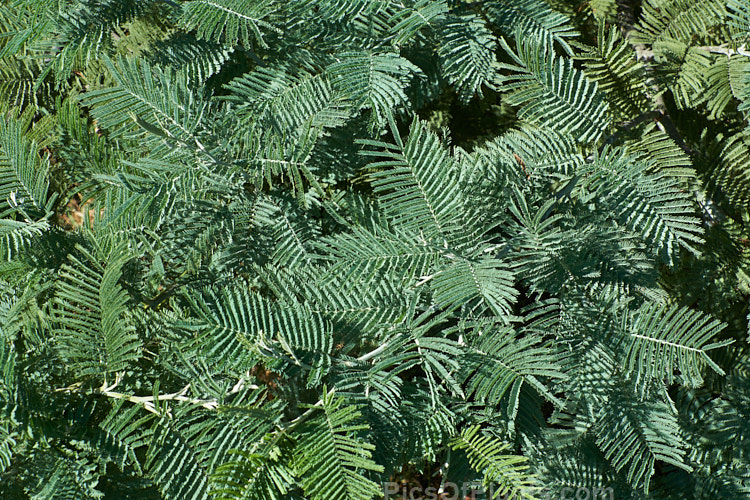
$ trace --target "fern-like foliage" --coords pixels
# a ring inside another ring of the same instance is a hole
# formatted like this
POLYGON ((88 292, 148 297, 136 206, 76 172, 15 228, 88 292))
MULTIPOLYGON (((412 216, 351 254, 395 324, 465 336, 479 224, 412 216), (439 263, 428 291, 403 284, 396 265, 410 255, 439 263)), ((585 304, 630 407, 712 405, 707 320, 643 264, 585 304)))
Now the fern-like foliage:
POLYGON ((27 217, 39 218, 45 215, 50 208, 50 199, 48 195, 49 186, 48 161, 39 155, 39 147, 25 132, 25 127, 23 123, 12 119, 0 124, 0 196, 2 200, 2 212, 4 216, 15 213, 25 213, 27 217))
POLYGON ((600 94, 596 83, 589 80, 584 73, 573 67, 572 61, 555 55, 547 40, 530 37, 518 42, 516 52, 503 42, 505 49, 516 65, 501 64, 501 68, 512 72, 499 78, 499 82, 509 94, 507 100, 509 104, 520 106, 519 117, 547 126, 554 121, 561 132, 574 134, 581 142, 595 141, 601 137, 608 125, 607 105, 600 94))
POLYGON ((735 37, 740 40, 744 40, 750 30, 750 5, 744 0, 729 0, 726 5, 727 8, 728 24, 733 27, 736 31, 735 37))
POLYGON ((460 230, 461 198, 456 184, 445 186, 440 180, 457 173, 457 165, 446 149, 441 145, 438 138, 419 122, 414 122, 405 143, 394 128, 396 144, 371 141, 364 143, 371 148, 362 152, 366 155, 384 159, 369 164, 371 180, 375 193, 380 195, 380 203, 395 225, 421 235, 428 242, 436 241, 438 245, 446 245, 452 240, 451 236, 460 230))
POLYGON ((455 86, 462 102, 469 102, 474 95, 478 93, 482 98, 482 85, 494 89, 496 66, 495 55, 497 41, 480 17, 473 15, 465 15, 446 23, 442 29, 442 35, 445 41, 439 50, 444 73, 449 82, 455 86))
POLYGON ((452 445, 455 450, 465 450, 471 466, 483 474, 483 481, 487 486, 497 484, 496 494, 520 498, 534 498, 534 481, 526 472, 526 460, 522 457, 504 453, 508 447, 499 442, 491 436, 479 434, 479 427, 475 426, 466 429, 453 441, 452 445))
POLYGON ((703 365, 707 365, 720 373, 724 371, 708 356, 708 351, 727 345, 728 341, 720 342, 710 342, 721 331, 722 325, 717 320, 704 316, 697 312, 678 308, 671 308, 664 311, 662 305, 654 304, 646 304, 631 316, 626 326, 629 338, 623 344, 623 360, 629 372, 634 372, 638 378, 646 382, 654 378, 672 380, 676 371, 685 385, 701 386, 704 382, 701 374, 703 365))
POLYGON ((626 118, 632 118, 647 110, 649 106, 646 89, 643 80, 644 73, 642 64, 638 62, 636 57, 629 45, 621 37, 617 29, 612 26, 608 32, 604 23, 600 23, 599 28, 596 47, 589 47, 575 58, 583 61, 586 75, 598 84, 600 90, 607 94, 611 109, 626 118))
MULTIPOLYGON (((619 151, 605 151, 602 156, 593 163, 590 169, 581 169, 588 176, 580 188, 596 193, 623 226, 643 235, 646 240, 655 243, 654 251, 671 264, 680 247, 696 252, 695 245, 702 243, 701 235, 703 231, 695 214, 695 207, 682 189, 679 179, 663 175, 652 176, 648 174, 647 164, 622 168, 622 162, 631 161, 619 151), (628 177, 621 177, 625 171, 628 177)), ((591 199, 589 194, 583 194, 584 199, 591 199)))
POLYGON ((127 323, 127 295, 118 283, 126 260, 121 251, 114 251, 106 268, 102 270, 95 258, 81 249, 82 255, 88 262, 71 257, 71 263, 61 268, 61 278, 53 317, 59 325, 57 344, 61 355, 80 376, 95 376, 106 377, 125 370, 128 365, 139 358, 140 344, 133 325, 127 323))
POLYGON ((250 73, 232 81, 228 86, 229 94, 225 100, 236 104, 238 117, 243 128, 268 128, 279 134, 286 134, 295 132, 308 123, 315 127, 338 126, 348 115, 348 103, 345 96, 333 92, 330 79, 325 74, 293 73, 267 68, 260 68, 256 72, 250 73))
POLYGON ((243 46, 251 48, 253 40, 262 46, 267 47, 261 30, 278 30, 268 19, 272 17, 273 11, 268 5, 252 0, 239 1, 227 0, 200 0, 185 3, 182 7, 178 24, 187 31, 195 29, 198 37, 232 46, 240 42, 243 46))
POLYGON ((632 38, 633 43, 645 43, 653 46, 659 51, 662 47, 668 51, 671 44, 681 41, 688 41, 695 35, 705 34, 711 27, 721 22, 726 17, 725 2, 708 1, 704 2, 697 2, 690 0, 674 0, 672 1, 653 1, 645 3, 643 17, 632 38))
POLYGON ((489 9, 494 21, 509 35, 514 35, 519 28, 523 34, 554 40, 559 43, 568 54, 573 54, 572 50, 566 40, 578 35, 577 31, 571 24, 567 16, 550 8, 546 2, 538 0, 522 0, 522 1, 493 6, 489 9))
POLYGON ((280 497, 288 492, 289 485, 293 483, 293 477, 289 469, 279 462, 278 458, 270 456, 273 450, 266 454, 235 451, 238 461, 229 462, 218 468, 213 480, 216 487, 210 491, 215 498, 228 499, 254 498, 260 500, 272 500, 280 497))
POLYGON ((158 138, 190 147, 204 149, 197 136, 206 104, 186 94, 184 84, 169 70, 153 69, 145 62, 132 59, 106 60, 105 63, 116 83, 114 87, 93 91, 86 94, 83 104, 95 108, 94 115, 102 126, 119 133, 135 128, 154 133, 158 138))
POLYGON ((684 457, 686 444, 680 436, 677 420, 665 401, 630 401, 622 405, 614 402, 602 409, 602 414, 598 423, 596 440, 605 457, 617 471, 623 473, 628 482, 634 485, 643 485, 644 490, 648 491, 655 461, 658 460, 686 470, 691 470, 684 457), (626 442, 628 446, 623 448, 619 445, 626 442))
POLYGON ((419 35, 420 31, 427 29, 437 24, 443 20, 448 10, 448 6, 446 0, 418 0, 399 5, 400 9, 394 13, 389 20, 390 30, 393 37, 393 43, 397 45, 402 45, 419 35))
POLYGON ((750 295, 750 57, 750 4, 745 0, 527 0, 503 2, 428 0, 14 0, 0 5, 0 405, 0 499, 57 498, 335 500, 471 495, 489 498, 746 498, 750 489, 748 306, 750 295))
POLYGON ((352 105, 355 110, 372 109, 379 121, 384 121, 387 114, 391 114, 397 109, 408 103, 408 99, 403 89, 414 76, 421 74, 421 70, 409 61, 393 53, 344 53, 337 56, 338 61, 328 66, 327 71, 331 78, 333 88, 352 101, 352 105))
MULTIPOLYGON (((59 8, 55 22, 55 29, 51 31, 50 26, 34 26, 30 34, 42 30, 56 32, 55 38, 36 41, 33 48, 46 56, 52 56, 42 75, 53 71, 58 82, 67 79, 72 71, 92 62, 102 54, 111 53, 113 49, 113 30, 122 24, 150 14, 155 14, 160 6, 156 0, 148 0, 141 2, 128 2, 89 0, 74 3, 69 9, 59 8)), ((57 9, 51 5, 37 4, 37 8, 57 9)), ((42 14, 42 12, 35 12, 36 15, 42 14)))
MULTIPOLYGON (((478 399, 492 404, 502 401, 503 396, 511 390, 516 398, 520 385, 525 382, 543 393, 547 392, 539 382, 539 378, 564 378, 564 374, 560 371, 555 354, 540 343, 540 339, 530 335, 520 339, 509 327, 499 328, 493 325, 486 327, 479 325, 470 337, 471 345, 465 368, 467 389, 478 399)), ((511 406, 518 403, 514 401, 510 401, 511 406)))
POLYGON ((41 236, 45 231, 49 229, 49 224, 46 220, 42 220, 34 222, 27 222, 8 219, 2 219, 0 222, 0 254, 3 260, 10 260, 16 255, 27 249, 37 237, 41 236))
POLYGON ((314 499, 368 499, 379 492, 379 486, 364 475, 371 471, 378 471, 382 469, 371 460, 371 451, 375 448, 356 434, 367 429, 367 425, 358 421, 361 416, 356 406, 344 405, 344 401, 332 393, 324 394, 319 409, 316 405, 308 408, 313 414, 304 425, 298 454, 295 458, 296 465, 302 475, 302 485, 307 497, 314 499))

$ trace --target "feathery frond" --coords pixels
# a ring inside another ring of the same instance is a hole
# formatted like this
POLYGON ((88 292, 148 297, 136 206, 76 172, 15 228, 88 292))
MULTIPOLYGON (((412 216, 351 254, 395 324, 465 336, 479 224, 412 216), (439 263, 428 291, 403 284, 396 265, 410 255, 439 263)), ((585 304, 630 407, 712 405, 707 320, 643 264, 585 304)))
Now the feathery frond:
POLYGON ((505 41, 501 39, 501 44, 516 64, 500 64, 500 68, 512 72, 508 75, 501 75, 498 80, 502 90, 508 93, 507 102, 512 105, 520 106, 519 117, 547 127, 553 123, 560 132, 572 134, 581 142, 597 141, 606 130, 609 124, 608 107, 596 84, 588 79, 583 72, 573 67, 572 61, 555 55, 553 49, 547 41, 532 37, 517 40, 517 52, 512 50, 505 41))
POLYGON ((1 204, 0 215, 6 216, 13 213, 24 213, 33 218, 39 218, 47 214, 50 208, 49 202, 54 200, 48 197, 49 183, 49 167, 48 160, 41 155, 37 144, 26 135, 23 124, 17 121, 10 119, 0 123, 0 196, 1 204))
POLYGON ((272 19, 274 9, 266 3, 253 0, 197 0, 183 3, 178 24, 187 31, 195 29, 198 37, 231 46, 240 43, 245 47, 252 49, 252 40, 264 47, 267 47, 261 30, 274 30, 280 32, 268 19, 272 19))
POLYGON ((494 22, 508 35, 514 35, 519 28, 523 36, 535 36, 557 41, 569 55, 574 54, 566 39, 577 37, 578 32, 570 23, 570 19, 565 15, 554 10, 544 0, 522 0, 515 2, 492 5, 489 10, 494 22))
POLYGON ((129 364, 137 360, 140 354, 141 344, 133 325, 129 323, 127 308, 128 296, 118 282, 128 258, 122 248, 112 252, 106 267, 102 267, 95 257, 81 248, 82 260, 70 255, 70 263, 62 266, 53 315, 55 322, 59 325, 56 331, 56 342, 61 355, 77 373, 78 377, 99 376, 105 379, 125 370, 129 364))
POLYGON ((505 453, 510 447, 499 442, 491 436, 479 434, 479 426, 473 426, 465 429, 454 440, 452 444, 453 449, 466 451, 468 457, 472 467, 483 474, 485 486, 497 485, 497 489, 493 489, 497 495, 507 496, 514 498, 536 498, 534 479, 525 471, 528 467, 524 457, 505 453))
POLYGON ((361 414, 356 406, 346 404, 344 399, 336 396, 333 392, 325 392, 319 405, 311 405, 308 410, 314 415, 303 425, 295 459, 296 466, 302 476, 302 485, 308 498, 318 500, 359 499, 366 500, 379 493, 380 489, 376 483, 367 478, 366 473, 383 470, 370 459, 374 446, 364 441, 360 434, 369 427, 361 421, 361 414))
POLYGON ((482 98, 482 85, 495 90, 496 58, 495 53, 497 45, 497 41, 480 17, 471 14, 451 19, 442 27, 441 32, 444 42, 439 49, 439 54, 444 74, 450 83, 456 87, 462 102, 467 103, 477 94, 482 98))
POLYGON ((671 307, 665 310, 663 305, 648 303, 624 319, 624 335, 621 346, 626 373, 632 373, 640 383, 647 383, 654 378, 674 382, 676 372, 681 383, 695 387, 702 385, 703 379, 701 375, 703 366, 707 365, 720 374, 724 374, 723 370, 710 358, 708 351, 725 346, 733 341, 716 341, 715 336, 725 327, 719 321, 697 312, 678 307, 671 307))
POLYGON ((207 104, 194 94, 187 92, 186 84, 183 77, 169 69, 154 68, 142 60, 120 58, 114 61, 108 59, 104 61, 115 82, 113 87, 92 91, 85 94, 81 104, 93 107, 92 113, 102 126, 119 135, 134 129, 134 126, 153 135, 156 140, 162 140, 203 150, 204 147, 198 138, 207 104))

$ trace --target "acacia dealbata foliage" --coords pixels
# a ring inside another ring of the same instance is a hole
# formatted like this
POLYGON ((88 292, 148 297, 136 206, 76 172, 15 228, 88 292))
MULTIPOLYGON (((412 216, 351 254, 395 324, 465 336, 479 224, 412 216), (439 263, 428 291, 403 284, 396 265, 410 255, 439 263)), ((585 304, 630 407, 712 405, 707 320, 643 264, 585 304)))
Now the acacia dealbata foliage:
POLYGON ((382 498, 399 480, 420 491, 470 483, 509 498, 538 498, 697 499, 750 499, 750 358, 748 351, 750 210, 750 0, 4 0, 0 7, 0 495, 4 499, 263 499, 364 500, 382 498))

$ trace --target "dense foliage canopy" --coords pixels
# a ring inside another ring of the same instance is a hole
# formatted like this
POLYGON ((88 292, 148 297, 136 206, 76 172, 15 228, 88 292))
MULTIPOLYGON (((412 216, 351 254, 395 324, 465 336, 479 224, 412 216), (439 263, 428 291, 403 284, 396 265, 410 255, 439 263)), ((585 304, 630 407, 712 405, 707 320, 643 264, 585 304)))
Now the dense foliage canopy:
POLYGON ((404 485, 425 493, 467 484, 513 498, 750 499, 750 354, 748 350, 748 300, 750 293, 750 12, 748 0, 5 0, 0 3, 0 455, 1 499, 258 499, 366 500, 395 494, 404 485))

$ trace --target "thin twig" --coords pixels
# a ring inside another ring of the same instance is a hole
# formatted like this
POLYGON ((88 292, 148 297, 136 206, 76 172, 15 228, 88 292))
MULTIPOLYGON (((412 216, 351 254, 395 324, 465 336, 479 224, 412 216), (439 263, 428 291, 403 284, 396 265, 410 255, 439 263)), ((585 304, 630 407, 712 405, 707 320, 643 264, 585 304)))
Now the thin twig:
MULTIPOLYGON (((128 401, 132 403, 141 405, 148 411, 155 414, 160 415, 160 413, 156 408, 156 403, 163 401, 179 401, 201 406, 207 409, 214 410, 218 408, 219 403, 216 398, 207 399, 193 398, 185 395, 190 390, 191 384, 188 384, 179 391, 173 393, 144 396, 137 396, 114 391, 121 381, 123 377, 123 373, 118 373, 113 384, 109 385, 106 380, 98 390, 97 393, 111 398, 128 401)), ((234 394, 245 388, 256 390, 260 387, 252 383, 249 385, 245 384, 245 378, 241 377, 239 380, 226 395, 234 394)), ((58 391, 79 391, 82 385, 80 382, 67 387, 55 390, 58 391)))

